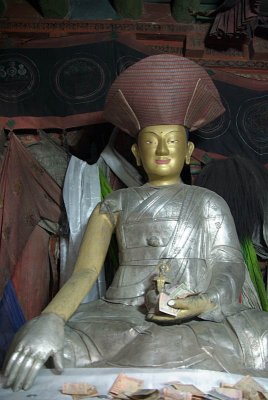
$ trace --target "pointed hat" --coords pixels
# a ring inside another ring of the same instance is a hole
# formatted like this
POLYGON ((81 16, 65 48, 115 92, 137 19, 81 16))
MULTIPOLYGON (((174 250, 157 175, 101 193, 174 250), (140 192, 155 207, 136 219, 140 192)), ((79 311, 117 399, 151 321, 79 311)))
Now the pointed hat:
POLYGON ((203 68, 194 62, 186 58, 169 54, 162 54, 147 57, 136 63, 124 71, 113 83, 109 91, 104 109, 104 118, 122 130, 135 137, 141 129, 147 126, 155 125, 176 124, 182 125, 193 131, 204 126, 222 114, 225 110, 221 102, 219 94, 211 78, 203 68))

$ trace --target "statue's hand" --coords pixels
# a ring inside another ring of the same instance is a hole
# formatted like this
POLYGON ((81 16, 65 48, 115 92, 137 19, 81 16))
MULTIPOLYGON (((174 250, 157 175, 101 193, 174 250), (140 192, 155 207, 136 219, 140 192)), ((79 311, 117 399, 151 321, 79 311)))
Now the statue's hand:
POLYGON ((18 332, 14 338, 8 353, 4 375, 6 379, 5 387, 11 387, 15 391, 22 389, 26 390, 30 388, 37 374, 40 369, 51 355, 53 358, 55 368, 59 373, 63 371, 62 354, 64 339, 64 320, 60 317, 54 314, 43 314, 26 323, 18 332))
POLYGON ((150 315, 148 319, 155 322, 162 323, 166 323, 175 324, 182 321, 180 320, 190 319, 203 313, 212 310, 216 306, 209 299, 205 294, 199 294, 197 295, 192 295, 182 299, 173 299, 168 302, 168 305, 177 310, 177 316, 171 316, 163 314, 157 315, 150 315))

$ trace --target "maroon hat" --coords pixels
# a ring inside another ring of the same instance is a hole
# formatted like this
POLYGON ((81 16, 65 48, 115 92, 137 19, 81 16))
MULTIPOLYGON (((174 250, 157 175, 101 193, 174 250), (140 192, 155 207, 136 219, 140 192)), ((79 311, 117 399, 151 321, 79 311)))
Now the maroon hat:
POLYGON ((132 136, 136 136, 140 130, 147 126, 156 125, 166 125, 177 124, 185 126, 192 131, 204 126, 215 119, 225 111, 218 92, 212 80, 203 68, 194 62, 186 58, 169 54, 161 54, 147 57, 136 63, 123 72, 113 83, 109 91, 104 109, 104 118, 119 128, 132 136))

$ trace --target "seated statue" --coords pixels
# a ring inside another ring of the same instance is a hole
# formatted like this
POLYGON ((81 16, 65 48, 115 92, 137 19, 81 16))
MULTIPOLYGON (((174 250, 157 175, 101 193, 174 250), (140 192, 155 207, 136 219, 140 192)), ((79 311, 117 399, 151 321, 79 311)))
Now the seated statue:
POLYGON ((184 184, 179 177, 184 164, 189 162, 194 146, 188 139, 188 133, 209 123, 224 112, 219 95, 211 79, 202 67, 187 59, 173 55, 164 54, 145 58, 123 72, 111 86, 103 114, 107 120, 138 140, 131 148, 138 165, 142 165, 148 177, 148 183, 140 187, 122 189, 112 193, 96 207, 91 216, 82 242, 73 274, 40 316, 26 323, 16 335, 10 348, 5 369, 6 385, 16 390, 29 388, 38 372, 49 358, 53 359, 55 368, 60 371, 65 367, 168 367, 197 368, 242 373, 254 370, 254 375, 268 370, 268 314, 241 303, 241 294, 247 287, 246 270, 233 220, 226 202, 218 195, 204 188, 184 184), (120 266, 104 298, 90 303, 79 305, 94 283, 102 267, 112 234, 115 230, 118 242, 120 266))

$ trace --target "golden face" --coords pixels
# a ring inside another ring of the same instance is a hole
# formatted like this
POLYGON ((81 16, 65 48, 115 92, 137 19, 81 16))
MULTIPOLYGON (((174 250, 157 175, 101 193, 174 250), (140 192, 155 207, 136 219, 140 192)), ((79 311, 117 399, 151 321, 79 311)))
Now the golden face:
POLYGON ((138 165, 142 165, 149 178, 149 182, 156 185, 166 185, 176 183, 180 181, 180 176, 184 163, 189 163, 194 146, 192 142, 188 142, 185 128, 181 125, 157 125, 143 128, 140 132, 138 138, 138 145, 133 145, 132 150, 138 165))

